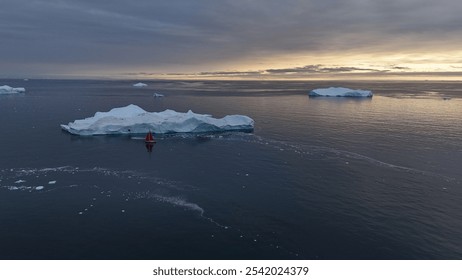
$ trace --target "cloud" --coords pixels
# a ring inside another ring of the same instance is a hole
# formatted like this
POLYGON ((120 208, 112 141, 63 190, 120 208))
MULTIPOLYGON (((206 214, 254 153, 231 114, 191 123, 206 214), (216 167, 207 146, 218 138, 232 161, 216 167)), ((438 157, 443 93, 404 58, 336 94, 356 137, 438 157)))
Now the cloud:
POLYGON ((411 70, 411 68, 403 66, 392 66, 391 69, 396 70, 411 70))
MULTIPOLYGON (((295 78, 308 78, 319 77, 323 75, 362 75, 397 74, 396 70, 402 70, 398 73, 403 73, 404 70, 408 69, 407 67, 391 66, 387 69, 383 69, 360 67, 342 66, 340 67, 317 64, 318 65, 307 65, 302 67, 284 68, 278 68, 264 69, 253 71, 217 71, 209 72, 183 73, 179 72, 175 73, 167 73, 166 76, 177 77, 182 78, 180 77, 215 78, 249 78, 254 79, 267 78, 271 79, 272 78, 277 79, 283 77, 288 79, 295 78)), ((135 73, 136 76, 159 76, 159 74, 141 72, 139 73, 135 73)))
POLYGON ((291 68, 273 69, 268 69, 264 71, 271 74, 290 74, 295 73, 299 74, 303 73, 307 74, 314 73, 337 73, 360 72, 386 72, 389 70, 382 70, 371 68, 349 67, 345 66, 337 67, 330 67, 319 65, 307 65, 307 66, 291 68))
MULTIPOLYGON (((430 1, 426 0, 395 0, 385 1, 363 0, 291 0, 287 1, 269 0, 223 0, 219 1, 203 0, 192 1, 186 0, 169 1, 165 0, 110 1, 96 0, 3 0, 0 12, 0 61, 9 68, 0 69, 0 74, 16 71, 24 71, 54 73, 86 71, 129 72, 138 70, 149 72, 203 72, 213 76, 212 69, 232 69, 242 65, 253 65, 278 59, 278 66, 284 57, 323 56, 335 58, 350 55, 432 51, 437 50, 441 52, 457 50, 462 42, 462 2, 455 0, 430 1)), ((317 66, 318 62, 313 61, 311 65, 300 67, 268 67, 268 73, 275 74, 292 73, 335 73, 381 71, 356 66, 340 65, 330 68, 317 66)), ((237 75, 232 71, 217 71, 224 75, 237 75)), ((253 72, 256 66, 247 75, 259 75, 253 72)))
POLYGON ((218 71, 214 72, 200 72, 195 75, 204 76, 220 76, 237 75, 241 76, 248 75, 258 75, 262 74, 262 71, 218 71))

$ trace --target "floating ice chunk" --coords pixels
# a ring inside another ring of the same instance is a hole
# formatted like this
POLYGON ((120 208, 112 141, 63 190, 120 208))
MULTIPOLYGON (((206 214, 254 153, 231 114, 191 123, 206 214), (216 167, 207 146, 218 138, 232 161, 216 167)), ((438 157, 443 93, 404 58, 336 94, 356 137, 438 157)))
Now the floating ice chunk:
POLYGON ((0 94, 10 94, 19 93, 23 93, 25 92, 25 88, 22 87, 14 88, 7 85, 3 85, 5 86, 0 86, 0 94))
POLYGON ((20 180, 15 181, 15 184, 19 184, 25 182, 27 181, 25 180, 24 180, 20 179, 20 180))
POLYGON ((254 126, 254 120, 247 116, 241 115, 229 115, 219 119, 214 118, 210 115, 200 114, 193 113, 191 110, 186 113, 182 113, 171 110, 166 110, 162 112, 148 112, 137 106, 132 104, 125 107, 115 108, 107 112, 98 112, 92 117, 71 122, 67 125, 61 125, 62 129, 72 134, 83 135, 92 135, 144 133, 151 131, 155 133, 193 133, 210 132, 235 131, 252 131, 254 126))
POLYGON ((136 83, 132 85, 135 87, 146 87, 147 85, 147 84, 139 82, 140 83, 136 83))
POLYGON ((372 92, 368 90, 351 89, 342 87, 331 87, 327 88, 320 88, 311 90, 309 94, 311 96, 318 96, 337 97, 372 97, 372 92))
POLYGON ((157 97, 164 97, 164 95, 163 94, 155 93, 154 92, 153 97, 159 98, 157 97))
POLYGON ((45 188, 42 186, 38 186, 34 188, 36 189, 34 190, 41 190, 45 188))
POLYGON ((48 184, 56 184, 57 181, 53 180, 55 181, 49 181, 48 184))

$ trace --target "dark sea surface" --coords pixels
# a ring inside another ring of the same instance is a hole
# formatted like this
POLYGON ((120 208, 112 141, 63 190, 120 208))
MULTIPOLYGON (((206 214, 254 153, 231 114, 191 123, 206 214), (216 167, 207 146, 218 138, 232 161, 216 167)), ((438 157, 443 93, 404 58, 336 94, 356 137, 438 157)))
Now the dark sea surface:
POLYGON ((0 95, 0 259, 462 259, 462 82, 230 82, 146 81, 147 88, 133 88, 133 81, 55 80, 0 80, 0 84, 26 88, 26 94, 0 95), (204 135, 158 135, 152 153, 148 152, 143 141, 133 136, 104 136, 84 137, 71 135, 61 130, 60 125, 129 104, 135 104, 148 111, 174 110, 184 112, 190 109, 197 113, 222 117, 229 114, 243 114, 255 119, 255 129, 252 134, 240 132, 204 135), (374 98, 309 98, 308 90, 328 86, 341 86, 373 90, 374 98), (153 98, 154 92, 164 94, 165 98, 153 98))

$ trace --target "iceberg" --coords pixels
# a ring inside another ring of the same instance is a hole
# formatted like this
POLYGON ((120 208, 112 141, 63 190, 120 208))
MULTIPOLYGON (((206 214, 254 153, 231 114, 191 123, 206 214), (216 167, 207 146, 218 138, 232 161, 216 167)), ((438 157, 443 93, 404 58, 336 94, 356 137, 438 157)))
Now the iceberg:
POLYGON ((25 92, 25 88, 22 87, 14 88, 7 85, 3 85, 5 86, 0 86, 0 94, 10 94, 19 93, 23 93, 25 92))
POLYGON ((327 88, 322 88, 314 89, 310 91, 309 96, 318 96, 337 97, 372 97, 372 92, 368 90, 351 89, 342 87, 331 87, 327 88))
POLYGON ((125 107, 115 108, 107 112, 97 112, 94 116, 72 122, 66 125, 61 125, 62 129, 72 134, 79 135, 96 135, 119 134, 137 134, 146 133, 149 131, 160 134, 173 133, 197 133, 212 132, 235 131, 252 131, 254 126, 254 120, 248 116, 240 115, 228 115, 222 118, 218 119, 206 114, 198 114, 194 113, 190 110, 186 113, 177 112, 169 109, 161 112, 148 112, 136 105, 131 104, 125 107))
POLYGON ((164 97, 164 95, 163 94, 155 93, 154 92, 153 97, 159 98, 157 97, 164 97))
POLYGON ((147 85, 147 84, 139 82, 140 83, 136 83, 132 85, 135 87, 146 87, 147 85))

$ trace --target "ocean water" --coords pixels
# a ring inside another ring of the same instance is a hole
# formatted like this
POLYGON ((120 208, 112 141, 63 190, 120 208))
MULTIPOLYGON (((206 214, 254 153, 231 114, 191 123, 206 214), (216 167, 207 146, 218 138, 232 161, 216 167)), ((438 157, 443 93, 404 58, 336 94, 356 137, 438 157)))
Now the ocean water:
POLYGON ((0 84, 25 87, 26 94, 0 96, 0 259, 462 259, 462 82, 247 82, 147 81, 148 88, 131 87, 133 81, 59 80, 0 80, 0 84), (245 114, 256 120, 254 133, 228 133, 204 135, 157 135, 157 143, 149 153, 143 141, 130 136, 78 137, 62 131, 60 125, 129 104, 135 104, 148 111, 175 110, 209 114, 220 117, 230 114, 245 114), (310 89, 328 86, 341 86, 374 90, 374 98, 310 98, 307 94, 310 89), (152 98, 155 92, 165 94, 165 98, 152 98))

